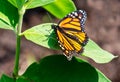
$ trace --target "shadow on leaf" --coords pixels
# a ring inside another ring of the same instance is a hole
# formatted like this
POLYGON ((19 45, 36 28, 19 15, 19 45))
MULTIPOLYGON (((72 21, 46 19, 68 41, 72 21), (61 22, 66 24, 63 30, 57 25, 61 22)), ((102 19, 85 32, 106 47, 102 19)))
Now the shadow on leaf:
POLYGON ((58 50, 60 49, 57 38, 56 39, 56 35, 54 31, 53 31, 49 36, 48 44, 51 49, 58 50))

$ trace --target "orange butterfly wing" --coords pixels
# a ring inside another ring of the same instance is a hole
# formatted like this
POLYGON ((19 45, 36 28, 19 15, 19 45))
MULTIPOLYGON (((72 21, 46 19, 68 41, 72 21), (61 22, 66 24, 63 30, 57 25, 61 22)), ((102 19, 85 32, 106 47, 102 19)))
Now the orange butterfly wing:
POLYGON ((84 25, 86 17, 86 15, 85 11, 79 10, 80 11, 76 11, 71 13, 64 18, 59 22, 58 26, 55 26, 54 28, 56 32, 58 39, 58 43, 59 41, 60 46, 62 49, 65 56, 69 59, 71 59, 73 55, 75 55, 79 54, 83 52, 83 46, 86 45, 87 41, 88 41, 88 37, 84 30, 84 25))

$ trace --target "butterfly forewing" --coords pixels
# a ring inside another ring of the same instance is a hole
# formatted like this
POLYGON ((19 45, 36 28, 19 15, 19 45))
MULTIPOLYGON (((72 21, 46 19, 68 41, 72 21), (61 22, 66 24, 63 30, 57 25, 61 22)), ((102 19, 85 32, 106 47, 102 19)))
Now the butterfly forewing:
POLYGON ((64 17, 64 21, 63 19, 59 24, 59 27, 65 29, 72 29, 70 28, 75 29, 81 31, 83 29, 79 28, 81 26, 80 23, 79 19, 75 19, 75 21, 73 21, 73 18, 67 17, 65 19, 64 17))

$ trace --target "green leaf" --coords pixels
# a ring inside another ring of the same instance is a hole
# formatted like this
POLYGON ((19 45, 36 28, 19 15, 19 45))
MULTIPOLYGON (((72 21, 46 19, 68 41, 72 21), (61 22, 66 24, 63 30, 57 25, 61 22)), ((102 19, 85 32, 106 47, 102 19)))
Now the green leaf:
POLYGON ((29 0, 25 5, 26 9, 29 9, 38 7, 46 5, 51 3, 55 1, 56 0, 29 0))
POLYGON ((11 78, 3 74, 0 80, 0 82, 14 82, 13 78, 11 78))
POLYGON ((52 14, 58 18, 62 18, 67 14, 71 12, 76 10, 76 8, 73 2, 71 1, 73 0, 56 0, 56 1, 50 4, 43 6, 43 8, 44 8, 52 14))
POLYGON ((18 8, 17 5, 16 0, 8 0, 14 7, 18 8))
POLYGON ((30 65, 26 71, 22 76, 18 78, 17 82, 112 82, 106 77, 99 71, 86 62, 80 59, 78 59, 74 57, 73 58, 71 61, 68 61, 66 57, 62 55, 52 55, 54 56, 49 56, 44 58, 38 62, 36 63, 32 63, 34 64, 30 65))
POLYGON ((95 42, 90 39, 89 40, 89 41, 85 47, 85 49, 82 55, 90 58, 94 60, 95 62, 100 63, 106 63, 110 62, 113 58, 115 58, 117 57, 108 52, 99 47, 95 42))
POLYGON ((11 4, 17 8, 21 9, 23 5, 24 5, 26 0, 8 0, 11 4))
POLYGON ((17 8, 16 8, 10 4, 7 0, 0 0, 0 28, 6 29, 10 29, 14 30, 18 22, 18 13, 17 8))
POLYGON ((8 24, 2 20, 0 20, 0 28, 5 29, 13 30, 13 27, 12 27, 8 24))
POLYGON ((96 69, 98 72, 98 76, 100 76, 99 81, 97 82, 111 82, 104 74, 97 69, 96 69), (107 81, 103 81, 104 77, 107 81))
POLYGON ((56 34, 54 32, 53 33, 51 27, 52 23, 46 23, 44 24, 38 25, 31 28, 23 32, 21 35, 23 35, 27 38, 26 39, 31 41, 37 44, 48 48, 55 49, 60 49, 58 43, 57 44, 57 39, 52 37, 56 37, 56 34))
POLYGON ((18 78, 16 82, 32 82, 30 78, 30 80, 26 78, 19 78, 19 80, 18 78))
MULTIPOLYGON (((38 25, 27 30, 20 35, 24 35, 26 38, 27 39, 35 43, 45 47, 47 48, 56 49, 54 50, 60 49, 59 45, 56 38, 56 34, 54 32, 52 28, 51 30, 51 27, 52 23, 47 23, 39 25, 38 25)), ((95 62, 100 63, 106 63, 110 62, 113 58, 116 58, 116 56, 115 56, 99 47, 97 44, 90 39, 89 40, 87 44, 84 48, 84 51, 82 55, 90 58, 94 60, 95 62)))

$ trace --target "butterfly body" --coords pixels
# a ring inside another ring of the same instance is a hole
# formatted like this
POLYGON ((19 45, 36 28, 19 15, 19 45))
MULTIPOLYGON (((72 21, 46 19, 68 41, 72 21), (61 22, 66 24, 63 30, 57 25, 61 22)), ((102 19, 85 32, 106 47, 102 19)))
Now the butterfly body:
POLYGON ((82 10, 77 10, 79 11, 75 11, 69 14, 61 20, 58 24, 59 25, 52 25, 52 27, 57 35, 58 42, 60 46, 63 51, 63 53, 70 61, 72 57, 72 56, 77 55, 83 52, 83 48, 86 44, 88 40, 88 38, 87 34, 86 34, 84 29, 84 25, 86 18, 86 12, 82 10))

